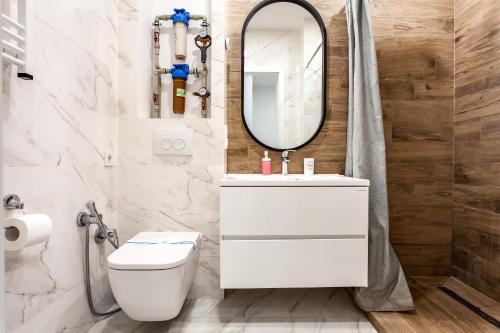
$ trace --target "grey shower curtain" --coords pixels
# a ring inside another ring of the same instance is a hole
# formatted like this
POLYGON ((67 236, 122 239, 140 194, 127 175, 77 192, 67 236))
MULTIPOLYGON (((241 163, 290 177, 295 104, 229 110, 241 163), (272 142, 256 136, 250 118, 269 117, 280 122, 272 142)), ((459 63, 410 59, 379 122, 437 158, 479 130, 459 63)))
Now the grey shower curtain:
POLYGON ((349 38, 349 107, 347 137, 346 176, 370 179, 369 211, 369 247, 368 288, 356 288, 354 299, 358 306, 366 311, 407 311, 413 309, 413 301, 400 263, 389 242, 389 219, 386 174, 386 161, 383 122, 379 88, 376 53, 370 17, 370 0, 346 0, 346 8, 349 38))

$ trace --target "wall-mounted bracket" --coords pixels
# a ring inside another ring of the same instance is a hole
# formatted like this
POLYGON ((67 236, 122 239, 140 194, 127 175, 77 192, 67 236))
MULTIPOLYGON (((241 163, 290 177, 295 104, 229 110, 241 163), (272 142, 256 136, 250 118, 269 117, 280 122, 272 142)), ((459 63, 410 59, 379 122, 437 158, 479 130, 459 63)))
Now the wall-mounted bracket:
POLYGON ((19 196, 16 194, 9 194, 4 197, 3 201, 3 205, 5 209, 10 210, 18 209, 22 209, 24 208, 24 204, 21 200, 19 196))

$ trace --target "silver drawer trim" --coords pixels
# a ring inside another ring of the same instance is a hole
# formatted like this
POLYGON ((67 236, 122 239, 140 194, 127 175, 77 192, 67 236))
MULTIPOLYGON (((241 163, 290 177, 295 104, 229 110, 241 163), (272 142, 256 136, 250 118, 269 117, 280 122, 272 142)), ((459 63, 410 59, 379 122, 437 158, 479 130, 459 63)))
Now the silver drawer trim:
POLYGON ((223 240, 317 240, 340 239, 362 239, 366 238, 366 235, 222 235, 221 238, 223 240))

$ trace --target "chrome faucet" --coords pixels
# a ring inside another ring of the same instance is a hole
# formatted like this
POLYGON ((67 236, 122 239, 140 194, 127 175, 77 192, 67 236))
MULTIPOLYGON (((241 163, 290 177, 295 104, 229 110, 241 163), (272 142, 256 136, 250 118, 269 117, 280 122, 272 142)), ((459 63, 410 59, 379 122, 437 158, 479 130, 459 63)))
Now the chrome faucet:
POLYGON ((288 165, 290 160, 289 159, 289 154, 290 152, 294 152, 296 150, 286 150, 282 152, 282 175, 288 175, 288 165))

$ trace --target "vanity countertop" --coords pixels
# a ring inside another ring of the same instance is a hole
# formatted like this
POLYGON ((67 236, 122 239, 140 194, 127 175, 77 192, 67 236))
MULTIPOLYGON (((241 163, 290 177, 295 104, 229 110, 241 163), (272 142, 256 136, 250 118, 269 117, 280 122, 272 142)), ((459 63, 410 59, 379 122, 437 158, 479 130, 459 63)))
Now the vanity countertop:
POLYGON ((284 175, 278 174, 267 175, 255 174, 226 174, 221 181, 221 187, 228 187, 254 186, 258 187, 265 186, 275 187, 279 186, 300 187, 325 186, 326 187, 369 187, 369 180, 349 177, 337 174, 317 174, 313 175, 295 174, 284 175))

